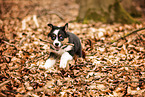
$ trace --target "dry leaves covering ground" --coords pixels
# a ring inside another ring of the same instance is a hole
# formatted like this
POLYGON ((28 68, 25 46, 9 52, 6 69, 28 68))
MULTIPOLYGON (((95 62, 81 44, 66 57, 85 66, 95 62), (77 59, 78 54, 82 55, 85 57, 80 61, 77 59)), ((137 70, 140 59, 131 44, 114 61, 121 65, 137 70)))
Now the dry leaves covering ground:
MULTIPOLYGON (((82 60, 78 60, 69 64, 69 69, 64 70, 59 68, 59 61, 52 70, 46 70, 39 67, 39 66, 44 64, 49 55, 49 44, 44 42, 40 41, 40 39, 47 40, 47 36, 49 29, 47 26, 47 17, 43 16, 45 17, 38 18, 39 24, 40 22, 40 27, 37 29, 31 20, 26 30, 21 30, 21 22, 16 19, 7 19, 0 21, 2 25, 0 27, 0 63, 0 96, 9 97, 13 96, 20 97, 42 97, 49 96, 53 97, 58 96, 64 97, 79 96, 93 97, 100 96, 137 96, 141 97, 145 96, 145 29, 137 32, 124 38, 120 38, 129 34, 136 29, 142 28, 145 25, 141 24, 126 25, 116 24, 110 25, 98 23, 91 24, 69 23, 69 31, 75 33, 81 40, 83 48, 86 54, 86 59, 82 60)), ((61 21, 57 16, 53 15, 55 18, 55 25, 64 25, 65 23, 61 21)))

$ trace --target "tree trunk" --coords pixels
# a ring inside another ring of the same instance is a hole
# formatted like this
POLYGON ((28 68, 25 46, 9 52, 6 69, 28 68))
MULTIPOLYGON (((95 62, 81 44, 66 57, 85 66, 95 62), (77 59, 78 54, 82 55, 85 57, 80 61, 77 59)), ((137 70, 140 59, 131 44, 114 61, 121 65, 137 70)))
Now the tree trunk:
POLYGON ((77 18, 78 23, 79 22, 88 23, 92 21, 98 22, 99 21, 106 23, 114 23, 112 22, 126 23, 130 24, 132 23, 136 23, 137 21, 130 16, 123 8, 120 4, 121 3, 117 0, 77 0, 77 3, 80 5, 79 14, 77 18))
POLYGON ((123 7, 131 16, 136 17, 140 17, 144 14, 143 10, 145 6, 144 2, 145 4, 145 0, 122 0, 121 3, 121 4, 123 7))

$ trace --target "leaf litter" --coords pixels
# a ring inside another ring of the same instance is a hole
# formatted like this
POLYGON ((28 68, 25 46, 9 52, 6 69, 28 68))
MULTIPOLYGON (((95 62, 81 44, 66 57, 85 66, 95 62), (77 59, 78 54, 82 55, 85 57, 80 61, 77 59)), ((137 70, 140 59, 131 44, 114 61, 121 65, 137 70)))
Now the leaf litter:
MULTIPOLYGON (((76 34, 80 38, 82 45, 86 58, 84 59, 77 59, 69 63, 69 69, 63 69, 59 68, 59 62, 50 70, 46 70, 40 67, 45 63, 49 55, 49 43, 39 40, 41 39, 47 41, 47 35, 50 29, 47 26, 47 16, 44 16, 37 19, 40 21, 42 21, 40 27, 35 28, 33 24, 28 25, 25 31, 20 28, 21 23, 19 20, 11 19, 10 20, 6 19, 2 20, 2 24, 0 30, 1 37, 0 38, 0 73, 0 88, 1 86, 0 96, 5 96, 28 97, 26 96, 38 97, 43 96, 41 97, 49 96, 53 97, 58 96, 64 97, 69 96, 105 96, 145 96, 145 41, 145 30, 138 31, 134 34, 129 35, 133 30, 143 28, 143 24, 124 25, 118 24, 113 24, 113 25, 97 23, 89 24, 83 24, 74 22, 69 24, 69 31, 76 34), (121 38, 127 35, 127 37, 121 38), (15 25, 10 24, 14 23, 15 25)), ((54 22, 58 25, 63 25, 62 21, 57 17, 54 22)), ((53 22, 53 18, 51 21, 53 22)), ((29 22, 33 22, 32 20, 29 22)))

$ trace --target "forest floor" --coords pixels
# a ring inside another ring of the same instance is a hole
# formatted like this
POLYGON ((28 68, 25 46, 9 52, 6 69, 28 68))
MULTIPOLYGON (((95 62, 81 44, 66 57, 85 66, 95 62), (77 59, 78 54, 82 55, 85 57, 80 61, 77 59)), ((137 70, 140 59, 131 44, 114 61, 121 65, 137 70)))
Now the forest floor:
MULTIPOLYGON (((41 64, 43 66, 49 55, 49 44, 44 42, 40 41, 40 39, 47 40, 47 35, 49 32, 49 27, 47 27, 47 23, 52 23, 55 25, 63 26, 67 22, 71 21, 75 19, 77 15, 78 6, 72 0, 70 1, 67 0, 59 3, 58 7, 55 1, 52 6, 52 2, 48 2, 51 7, 50 9, 57 8, 55 9, 63 14, 57 14, 56 10, 52 10, 54 14, 43 14, 38 16, 38 20, 40 27, 36 27, 33 20, 28 21, 27 29, 23 30, 21 28, 21 21, 15 18, 5 19, 0 20, 0 72, 0 97, 14 97, 12 96, 21 97, 25 97, 29 96, 34 97, 43 97, 48 96, 55 97, 62 96, 60 97, 77 96, 95 97, 98 96, 128 96, 141 97, 145 96, 145 30, 142 30, 132 33, 134 30, 142 28, 145 26, 145 23, 139 24, 130 24, 132 25, 124 24, 124 25, 115 23, 111 25, 110 24, 96 23, 88 24, 84 24, 73 22, 69 23, 69 31, 76 34, 80 38, 84 52, 85 50, 86 59, 80 60, 79 59, 75 62, 69 64, 69 69, 59 69, 59 62, 50 70, 46 70, 40 67, 41 64)), ((43 7, 47 9, 44 5, 43 7)))

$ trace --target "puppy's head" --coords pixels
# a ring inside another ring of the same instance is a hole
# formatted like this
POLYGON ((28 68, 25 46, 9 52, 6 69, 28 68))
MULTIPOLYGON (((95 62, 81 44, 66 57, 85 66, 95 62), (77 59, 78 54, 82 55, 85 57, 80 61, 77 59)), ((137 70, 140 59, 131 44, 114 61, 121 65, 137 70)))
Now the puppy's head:
POLYGON ((66 23, 65 26, 60 27, 56 26, 51 25, 53 24, 48 24, 48 25, 51 29, 50 34, 49 32, 48 36, 52 42, 52 44, 55 49, 55 50, 59 50, 65 43, 68 43, 68 36, 67 31, 68 27, 68 23, 66 23))

